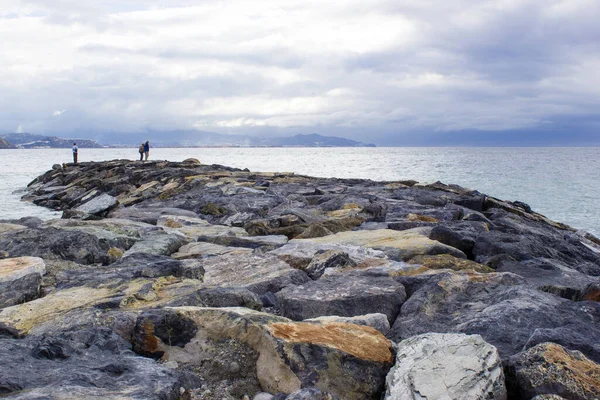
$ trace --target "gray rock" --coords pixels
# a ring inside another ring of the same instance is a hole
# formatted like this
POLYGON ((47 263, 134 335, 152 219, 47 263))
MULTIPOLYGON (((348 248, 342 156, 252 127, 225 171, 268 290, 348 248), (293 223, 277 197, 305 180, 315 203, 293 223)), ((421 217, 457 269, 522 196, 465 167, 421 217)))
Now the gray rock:
POLYGON ((0 260, 0 308, 2 308, 29 301, 39 297, 42 277, 46 271, 44 260, 37 257, 20 257, 0 260))
POLYGON ((100 195, 77 207, 76 207, 75 211, 83 212, 89 214, 100 214, 105 212, 117 206, 118 202, 116 198, 105 193, 100 195))
POLYGON ((119 285, 133 279, 144 277, 149 278, 164 277, 168 276, 201 278, 203 274, 203 269, 201 265, 197 265, 194 269, 187 268, 184 263, 164 256, 141 253, 134 253, 126 257, 122 258, 116 262, 107 266, 90 268, 79 270, 64 271, 57 274, 56 281, 57 288, 62 289, 80 286, 89 286, 96 287, 109 284, 114 285, 119 285))
POLYGON ((176 252, 184 245, 190 242, 190 239, 184 236, 175 234, 171 234, 161 231, 155 231, 157 232, 152 232, 145 235, 123 254, 123 257, 127 257, 132 254, 139 253, 143 253, 157 255, 164 255, 168 256, 176 252))
POLYGON ((3 361, 0 367, 0 392, 13 398, 30 399, 71 398, 123 398, 168 399, 176 400, 180 398, 180 387, 186 391, 199 386, 199 380, 191 374, 166 368, 149 359, 136 356, 128 349, 129 345, 120 337, 105 327, 79 331, 68 331, 56 335, 32 336, 25 339, 0 339, 0 357, 3 361))
POLYGON ((316 317, 330 315, 350 317, 372 313, 384 313, 389 321, 394 321, 400 310, 400 306, 407 299, 404 287, 389 277, 357 272, 345 274, 326 276, 316 281, 311 281, 299 286, 290 286, 277 293, 277 297, 282 315, 293 320, 303 320, 316 317))
POLYGON ((156 225, 158 220, 162 216, 168 216, 172 215, 196 218, 199 216, 195 212, 178 208, 166 207, 141 207, 131 206, 133 207, 118 208, 110 212, 109 215, 112 218, 121 218, 156 225))
POLYGON ((327 268, 351 267, 349 268, 356 267, 356 263, 351 259, 347 253, 337 250, 325 250, 317 252, 309 264, 304 270, 310 278, 315 280, 320 278, 327 268))
POLYGON ((566 399, 583 400, 600 398, 600 365, 588 359, 581 352, 565 350, 562 346, 552 343, 543 343, 512 357, 507 361, 505 369, 507 386, 509 390, 510 398, 521 399, 529 399, 541 395, 555 395, 566 399))
POLYGON ((469 400, 490 399, 505 400, 507 396, 501 359, 496 348, 487 343, 478 335, 427 333, 404 340, 398 344, 396 363, 387 376, 385 400, 398 400, 422 398, 431 399, 460 399, 469 400))
POLYGON ((253 254, 249 256, 242 254, 230 254, 202 260, 205 271, 204 280, 206 284, 224 287, 241 287, 246 288, 259 295, 269 292, 278 292, 283 288, 292 285, 301 284, 311 279, 304 272, 293 269, 289 265, 273 256, 253 254))
POLYGON ((555 338, 560 336, 566 348, 579 349, 591 358, 598 359, 597 347, 591 337, 600 337, 600 326, 588 322, 600 318, 600 304, 587 301, 585 306, 550 294, 538 291, 528 286, 524 280, 516 275, 507 273, 492 273, 484 274, 443 272, 432 276, 403 304, 401 313, 392 326, 391 338, 398 340, 429 332, 456 332, 480 335, 499 350, 502 357, 506 358, 522 350, 536 330, 545 329, 555 330, 561 328, 561 332, 556 332, 555 338))
POLYGON ((282 235, 256 236, 233 236, 217 235, 215 236, 199 236, 197 240, 200 242, 206 242, 231 247, 242 247, 254 249, 259 248, 266 251, 272 250, 285 245, 288 241, 287 237, 282 235))

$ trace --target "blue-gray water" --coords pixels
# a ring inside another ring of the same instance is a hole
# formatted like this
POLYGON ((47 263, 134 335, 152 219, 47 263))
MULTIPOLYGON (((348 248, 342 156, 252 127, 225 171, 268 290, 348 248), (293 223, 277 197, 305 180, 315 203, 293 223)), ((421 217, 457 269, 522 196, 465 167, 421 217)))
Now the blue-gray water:
MULTIPOLYGON (((600 235, 600 214, 596 208, 600 194, 599 176, 600 166, 600 148, 152 148, 149 158, 178 161, 193 157, 207 164, 217 163, 257 171, 283 171, 323 177, 351 177, 384 180, 414 179, 421 182, 439 181, 457 184, 506 200, 519 200, 527 203, 535 210, 554 220, 566 223, 576 228, 586 230, 596 235, 600 235)), ((51 168, 54 163, 70 162, 70 149, 33 149, 29 150, 0 150, 0 219, 17 218, 27 215, 35 215, 45 218, 54 217, 56 213, 19 201, 21 191, 33 178, 51 168)), ((137 149, 79 149, 79 161, 98 161, 122 158, 135 160, 138 156, 137 149)))

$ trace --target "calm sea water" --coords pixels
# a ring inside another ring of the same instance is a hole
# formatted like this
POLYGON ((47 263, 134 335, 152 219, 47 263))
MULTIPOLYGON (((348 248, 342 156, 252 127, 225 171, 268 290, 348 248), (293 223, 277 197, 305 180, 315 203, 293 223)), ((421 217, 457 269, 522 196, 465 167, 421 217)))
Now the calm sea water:
MULTIPOLYGON (((414 179, 421 182, 439 181, 457 184, 506 200, 519 200, 527 203, 535 210, 554 220, 600 235, 600 213, 597 208, 600 197, 599 173, 600 169, 600 148, 152 148, 150 159, 178 161, 193 157, 207 164, 215 163, 264 172, 293 172, 320 177, 365 178, 376 180, 414 179)), ((57 213, 20 201, 23 188, 35 177, 51 168, 52 164, 72 161, 70 149, 25 149, 21 150, 0 150, 0 219, 15 218, 31 215, 47 218, 56 217, 57 213)), ((98 161, 116 159, 138 159, 137 149, 79 149, 79 161, 98 161)))

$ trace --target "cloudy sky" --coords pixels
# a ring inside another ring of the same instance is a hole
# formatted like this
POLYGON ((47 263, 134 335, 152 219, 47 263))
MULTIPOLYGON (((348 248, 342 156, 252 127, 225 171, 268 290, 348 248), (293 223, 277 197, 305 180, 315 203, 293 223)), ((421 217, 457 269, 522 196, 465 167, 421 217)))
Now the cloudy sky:
POLYGON ((449 144, 514 142, 528 144, 600 144, 600 1, 596 0, 229 0, 38 0, 24 1, 0 0, 0 131, 92 136, 105 132, 167 131, 192 129, 232 134, 281 135, 312 133, 341 136, 381 144, 449 144))

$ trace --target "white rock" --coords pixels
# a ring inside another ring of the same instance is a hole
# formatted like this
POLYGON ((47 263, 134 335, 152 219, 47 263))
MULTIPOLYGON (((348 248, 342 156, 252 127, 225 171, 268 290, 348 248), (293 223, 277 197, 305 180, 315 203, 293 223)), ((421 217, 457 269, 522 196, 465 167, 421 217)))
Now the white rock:
POLYGON ((386 391, 385 400, 399 400, 414 399, 441 400, 458 399, 465 400, 486 399, 503 400, 507 397, 501 360, 497 349, 486 342, 478 335, 428 333, 409 338, 398 344, 396 364, 390 371, 386 379, 386 391))

